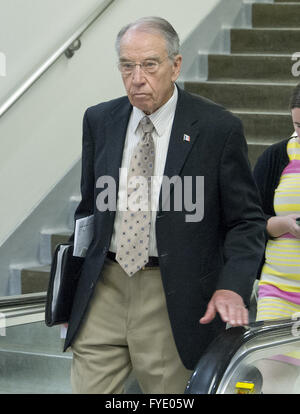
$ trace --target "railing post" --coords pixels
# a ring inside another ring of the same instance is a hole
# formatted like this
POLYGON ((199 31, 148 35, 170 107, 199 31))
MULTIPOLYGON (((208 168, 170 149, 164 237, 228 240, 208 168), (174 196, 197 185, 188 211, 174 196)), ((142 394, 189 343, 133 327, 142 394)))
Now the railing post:
POLYGON ((81 46, 81 41, 80 39, 76 39, 65 52, 65 56, 68 58, 70 58, 74 55, 75 51, 79 50, 81 46))

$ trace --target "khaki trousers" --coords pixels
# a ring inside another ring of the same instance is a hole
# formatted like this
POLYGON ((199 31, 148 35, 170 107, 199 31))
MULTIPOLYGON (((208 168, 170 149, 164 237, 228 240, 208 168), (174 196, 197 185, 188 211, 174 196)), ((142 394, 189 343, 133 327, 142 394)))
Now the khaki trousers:
POLYGON ((183 393, 187 383, 192 373, 184 367, 178 355, 171 330, 159 268, 146 268, 129 277, 117 263, 107 259, 103 272, 103 277, 97 284, 86 315, 81 328, 72 345, 73 357, 71 372, 72 389, 74 393, 97 393, 102 394, 123 393, 125 382, 132 370, 143 393, 183 393))

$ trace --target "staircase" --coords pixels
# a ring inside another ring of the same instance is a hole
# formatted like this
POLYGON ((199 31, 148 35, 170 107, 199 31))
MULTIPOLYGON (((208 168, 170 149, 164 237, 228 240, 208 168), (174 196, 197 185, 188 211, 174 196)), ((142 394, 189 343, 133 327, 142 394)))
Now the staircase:
POLYGON ((242 120, 248 145, 250 162, 253 166, 257 158, 269 145, 290 136, 294 132, 289 110, 289 99, 294 86, 300 81, 300 77, 293 77, 292 72, 292 66, 295 62, 290 59, 295 52, 300 52, 300 0, 291 2, 277 0, 273 3, 253 3, 252 8, 252 28, 235 28, 230 30, 231 50, 230 54, 212 54, 208 56, 208 79, 204 82, 185 82, 184 86, 186 90, 203 96, 223 105, 242 120))
MULTIPOLYGON (((72 352, 62 352, 64 339, 61 339, 61 326, 47 327, 44 322, 35 322, 6 328, 6 336, 0 336, 0 394, 71 394, 70 372, 72 359, 72 352)), ((49 230, 41 232, 39 250, 40 264, 32 266, 21 266, 11 270, 14 277, 15 287, 19 286, 22 294, 43 292, 47 290, 50 273, 50 266, 56 244, 67 242, 73 231, 74 223, 74 212, 80 200, 79 196, 72 196, 69 201, 70 206, 69 211, 68 227, 62 231, 49 230)), ((125 386, 125 394, 138 394, 142 392, 132 374, 127 380, 125 386)))
MULTIPOLYGON (((34 266, 25 267, 20 270, 21 294, 25 294, 30 293, 47 291, 50 273, 50 265, 51 261, 43 259, 46 263, 42 263, 38 265, 34 266)), ((41 234, 41 245, 43 245, 44 241, 43 239, 49 240, 48 255, 46 256, 52 257, 55 249, 56 245, 60 243, 66 243, 73 232, 70 231, 66 231, 62 232, 44 233, 41 234)))
POLYGON ((69 217, 66 219, 67 227, 62 229, 56 229, 42 230, 40 234, 40 241, 38 249, 38 254, 39 262, 21 264, 11 268, 10 294, 14 295, 41 292, 47 291, 48 284, 50 273, 50 267, 54 251, 57 245, 58 244, 67 242, 72 234, 74 227, 74 212, 80 200, 80 196, 71 196, 69 200, 69 217))
MULTIPOLYGON (((208 78, 206 82, 185 82, 184 86, 187 91, 200 94, 225 106, 242 120, 249 149, 249 157, 253 166, 259 154, 269 145, 291 135, 293 128, 288 107, 291 91, 300 79, 293 77, 291 69, 294 62, 290 59, 293 53, 300 51, 300 1, 289 2, 277 0, 273 3, 257 3, 252 5, 252 29, 236 28, 230 30, 231 46, 231 54, 212 54, 208 56, 208 78)), ((71 393, 69 375, 72 353, 62 353, 62 341, 60 337, 60 327, 47 328, 44 323, 37 322, 26 325, 7 328, 7 337, 0 337, 0 393, 71 393)), ((20 291, 13 294, 47 291, 51 259, 55 246, 68 240, 73 230, 73 213, 79 201, 78 197, 70 198, 70 213, 69 226, 65 229, 45 231, 41 232, 39 263, 25 265, 12 269, 13 279, 20 291)), ((127 385, 127 393, 140 393, 134 378, 130 378, 127 385)))
MULTIPOLYGON (((199 94, 225 106, 242 120, 248 145, 250 162, 253 166, 259 154, 269 145, 290 136, 293 131, 293 127, 288 107, 290 95, 293 88, 300 80, 292 75, 292 66, 295 62, 291 60, 292 54, 300 50, 300 0, 291 2, 277 0, 273 3, 253 3, 252 8, 252 28, 235 28, 230 30, 231 48, 231 54, 212 54, 208 56, 208 79, 204 82, 184 82, 184 88, 188 91, 199 94)), ((40 263, 22 266, 12 269, 13 281, 18 286, 19 292, 13 291, 12 294, 46 291, 48 284, 51 259, 56 245, 67 241, 72 233, 73 229, 73 217, 75 209, 79 201, 79 197, 71 197, 70 202, 70 215, 68 228, 61 231, 42 231, 40 239, 40 263)))

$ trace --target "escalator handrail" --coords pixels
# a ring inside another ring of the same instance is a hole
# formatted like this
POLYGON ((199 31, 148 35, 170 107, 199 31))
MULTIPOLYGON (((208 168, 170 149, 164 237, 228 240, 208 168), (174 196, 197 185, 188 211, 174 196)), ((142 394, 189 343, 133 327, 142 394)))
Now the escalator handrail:
POLYGON ((6 336, 6 328, 16 326, 27 324, 34 322, 40 322, 44 321, 45 317, 46 292, 42 292, 38 293, 34 293, 12 296, 0 297, 0 336, 6 336))
POLYGON ((241 347, 254 338, 265 337, 277 335, 284 336, 291 333, 292 328, 299 319, 281 319, 283 320, 261 321, 252 323, 245 327, 238 327, 230 328, 221 333, 210 345, 197 364, 185 390, 185 394, 215 394, 222 379, 224 374, 233 358, 241 347))
POLYGON ((2 309, 6 309, 10 307, 24 307, 22 306, 27 305, 31 304, 33 305, 40 304, 45 304, 46 300, 46 297, 47 293, 45 292, 40 292, 38 293, 34 293, 26 294, 11 296, 1 297, 0 300, 0 312, 2 309))

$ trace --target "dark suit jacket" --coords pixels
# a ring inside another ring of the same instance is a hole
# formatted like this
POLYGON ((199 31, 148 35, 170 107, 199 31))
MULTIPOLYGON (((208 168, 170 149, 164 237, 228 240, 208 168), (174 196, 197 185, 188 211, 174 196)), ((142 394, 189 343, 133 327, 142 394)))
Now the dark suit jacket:
MULTIPOLYGON (((263 252, 265 221, 259 204, 257 191, 247 157, 247 147, 240 120, 218 105, 201 97, 195 96, 179 89, 178 101, 170 139, 164 175, 169 176, 204 176, 204 218, 198 222, 186 222, 186 215, 191 213, 183 207, 183 211, 174 211, 172 202, 174 191, 170 195, 170 211, 158 210, 156 218, 156 233, 159 261, 169 314, 176 344, 183 363, 189 369, 193 369, 201 354, 216 335, 225 327, 218 316, 209 325, 200 325, 199 320, 205 312, 209 300, 216 289, 230 289, 241 295, 247 305, 251 294, 252 287, 263 252), (190 137, 190 141, 183 140, 184 133, 190 137)), ((75 215, 75 219, 95 213, 94 237, 87 252, 74 301, 65 344, 65 349, 71 344, 77 333, 103 266, 104 260, 109 249, 114 223, 115 211, 98 212, 96 206, 96 198, 100 191, 95 185, 97 179, 104 175, 112 176, 118 182, 127 125, 132 108, 126 96, 90 108, 85 112, 83 127, 82 180, 81 184, 82 198, 75 215)), ((196 187, 194 182, 192 188, 195 196, 196 187)))

